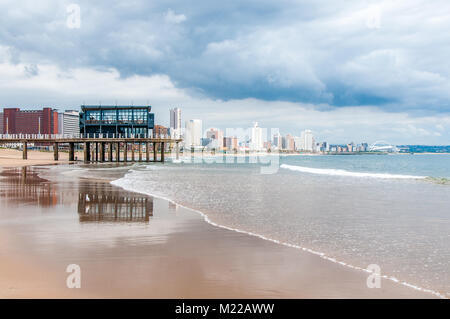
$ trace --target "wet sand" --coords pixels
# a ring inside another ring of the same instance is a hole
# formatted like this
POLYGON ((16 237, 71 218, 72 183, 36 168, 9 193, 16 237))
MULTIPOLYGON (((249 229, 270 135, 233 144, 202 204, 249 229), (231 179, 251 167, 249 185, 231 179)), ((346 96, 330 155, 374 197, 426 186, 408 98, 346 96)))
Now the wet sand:
MULTIPOLYGON (((28 159, 23 161, 22 156, 22 151, 13 149, 8 149, 0 148, 0 167, 17 167, 35 165, 48 165, 58 163, 69 163, 69 157, 67 152, 59 151, 59 160, 54 162, 53 152, 44 151, 28 150, 28 159)), ((80 159, 84 155, 80 152, 76 152, 75 156, 76 156, 80 159)))
POLYGON ((163 200, 123 190, 110 184, 106 180, 88 179, 58 173, 49 180, 38 177, 38 174, 48 174, 52 169, 41 167, 3 169, 0 179, 0 298, 88 298, 92 297, 109 298, 430 298, 434 296, 382 279, 381 288, 368 289, 366 283, 368 274, 330 262, 310 253, 287 247, 244 234, 215 227, 205 222, 199 214, 163 200), (66 285, 66 266, 77 263, 81 268, 81 289, 69 289, 66 285))

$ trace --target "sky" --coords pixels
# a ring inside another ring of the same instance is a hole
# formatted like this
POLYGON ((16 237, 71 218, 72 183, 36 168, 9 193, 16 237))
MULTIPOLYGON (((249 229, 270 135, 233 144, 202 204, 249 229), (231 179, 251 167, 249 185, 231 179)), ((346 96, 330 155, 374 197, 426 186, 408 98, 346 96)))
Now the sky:
POLYGON ((0 107, 40 108, 47 106, 62 110, 78 108, 82 104, 151 104, 158 124, 169 125, 169 108, 181 107, 183 120, 201 118, 204 128, 249 128, 255 120, 264 128, 279 128, 281 133, 297 135, 304 129, 312 129, 317 140, 334 143, 386 141, 395 144, 421 144, 450 145, 450 4, 448 0, 331 1, 317 0, 185 1, 49 0, 32 1, 20 0, 1 0, 0 5, 0 107))

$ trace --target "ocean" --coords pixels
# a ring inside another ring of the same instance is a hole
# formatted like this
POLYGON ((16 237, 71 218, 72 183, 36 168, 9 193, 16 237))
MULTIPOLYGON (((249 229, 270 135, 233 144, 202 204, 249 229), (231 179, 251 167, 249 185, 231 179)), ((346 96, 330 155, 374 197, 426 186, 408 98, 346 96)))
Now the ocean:
POLYGON ((417 289, 425 290, 442 297, 450 297, 450 154, 425 154, 421 155, 356 155, 334 156, 271 156, 263 159, 247 158, 230 158, 222 161, 212 158, 203 161, 155 164, 134 164, 125 176, 111 183, 126 189, 168 199, 178 204, 195 210, 204 215, 207 221, 218 226, 247 233, 313 253, 329 260, 360 271, 375 263, 380 267, 382 276, 417 289))

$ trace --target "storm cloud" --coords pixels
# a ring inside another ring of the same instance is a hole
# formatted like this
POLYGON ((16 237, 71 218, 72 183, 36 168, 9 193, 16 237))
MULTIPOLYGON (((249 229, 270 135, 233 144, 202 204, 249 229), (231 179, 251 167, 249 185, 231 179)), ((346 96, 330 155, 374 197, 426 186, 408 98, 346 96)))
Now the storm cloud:
MULTIPOLYGON (((276 1, 151 1, 138 0, 58 1, 13 1, 5 0, 0 3, 0 62, 5 70, 22 70, 27 79, 52 73, 65 77, 77 72, 102 72, 128 84, 140 78, 144 82, 159 79, 186 98, 184 104, 208 104, 201 111, 217 115, 221 103, 254 105, 250 101, 261 101, 247 120, 260 117, 278 105, 281 109, 288 104, 289 112, 296 112, 290 105, 298 105, 299 117, 303 106, 328 116, 349 110, 371 109, 396 119, 398 113, 410 118, 446 118, 450 112, 450 42, 448 38, 450 27, 450 4, 447 0, 331 1, 318 0, 276 1), (70 28, 67 23, 70 13, 67 9, 72 2, 79 6, 81 21, 79 28, 70 28)), ((97 96, 90 94, 72 94, 79 99, 131 98, 130 87, 124 88, 129 93, 121 93, 119 84, 114 90, 106 88, 97 96)), ((41 90, 29 91, 16 102, 32 104, 31 96, 39 97, 41 90)), ((9 92, 15 92, 15 88, 11 88, 0 100, 3 106, 15 101, 9 92)), ((397 129, 413 135, 416 122, 397 129)), ((221 125, 226 126, 231 114, 223 114, 221 125)), ((445 122, 437 134, 447 136, 445 122)), ((149 91, 148 99, 158 99, 158 93, 149 91)), ((73 101, 65 95, 60 101, 73 101)), ((142 94, 136 94, 135 99, 143 98, 142 94)), ((3 70, 3 82, 8 81, 3 70)), ((293 117, 287 114, 287 122, 293 117)), ((49 102, 47 96, 41 101, 49 102)), ((191 109, 192 114, 200 113, 191 109)))

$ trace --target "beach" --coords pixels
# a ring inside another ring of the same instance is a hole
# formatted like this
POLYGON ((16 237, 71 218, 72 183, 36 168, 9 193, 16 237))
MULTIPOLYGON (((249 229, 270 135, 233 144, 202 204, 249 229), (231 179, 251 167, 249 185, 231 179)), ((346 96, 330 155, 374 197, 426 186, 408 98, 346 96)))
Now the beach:
POLYGON ((49 166, 6 167, 2 162, 0 210, 0 297, 5 298, 268 298, 431 298, 436 296, 381 278, 381 288, 368 288, 366 283, 369 273, 349 268, 311 253, 238 232, 210 225, 197 212, 165 200, 124 190, 109 183, 123 175, 129 168, 94 164, 92 171, 105 169, 105 173, 93 174, 92 178, 80 177, 70 173, 70 167, 60 169, 54 174, 49 166), (81 289, 69 289, 66 284, 68 274, 66 269, 72 263, 81 267, 81 289))
MULTIPOLYGON (((17 167, 33 165, 47 165, 57 163, 69 163, 69 157, 67 152, 59 152, 59 160, 54 162, 53 153, 54 152, 44 151, 28 150, 28 159, 23 161, 22 156, 22 151, 16 150, 15 149, 1 148, 0 151, 0 167, 17 167)), ((75 152, 75 156, 82 159, 82 153, 78 152, 75 152)))

